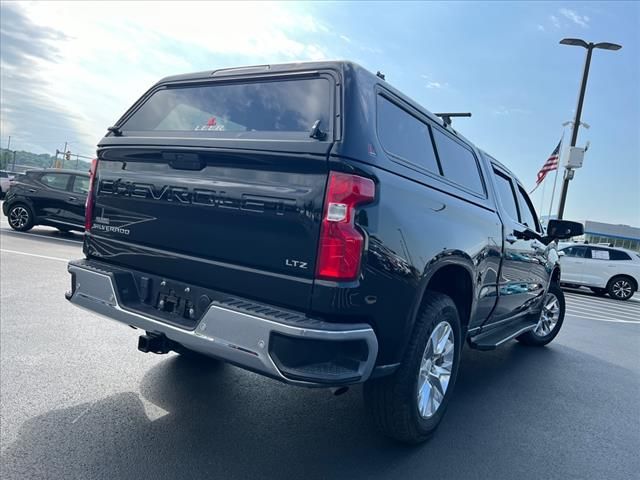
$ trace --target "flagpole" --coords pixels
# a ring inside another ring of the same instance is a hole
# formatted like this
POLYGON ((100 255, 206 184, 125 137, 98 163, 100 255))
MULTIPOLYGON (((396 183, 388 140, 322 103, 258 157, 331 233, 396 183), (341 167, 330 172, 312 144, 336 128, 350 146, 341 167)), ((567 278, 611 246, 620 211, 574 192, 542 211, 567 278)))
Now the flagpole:
POLYGON ((554 181, 552 192, 551 200, 549 208, 548 219, 550 219, 555 193, 557 183, 558 173, 559 169, 560 171, 561 161, 564 145, 564 137, 566 128, 563 128, 563 132, 561 140, 561 147, 559 151, 558 165, 555 172, 554 181))
POLYGON ((537 210, 541 213, 539 214, 542 215, 544 203, 544 199, 546 186, 546 176, 545 179, 543 181, 543 187, 541 195, 540 206, 539 210, 537 210))
POLYGON ((557 182, 559 168, 557 168, 555 174, 551 199, 550 205, 549 208, 548 218, 550 219, 554 198, 557 182))

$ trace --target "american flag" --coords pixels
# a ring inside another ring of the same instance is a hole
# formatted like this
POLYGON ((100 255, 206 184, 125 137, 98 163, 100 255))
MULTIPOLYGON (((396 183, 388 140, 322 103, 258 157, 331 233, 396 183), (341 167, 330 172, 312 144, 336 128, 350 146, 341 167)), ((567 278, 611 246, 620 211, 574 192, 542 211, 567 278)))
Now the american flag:
POLYGON ((547 160, 543 166, 537 174, 536 185, 534 188, 534 190, 540 185, 545 178, 548 172, 552 171, 557 169, 559 165, 559 154, 562 141, 560 141, 547 160))

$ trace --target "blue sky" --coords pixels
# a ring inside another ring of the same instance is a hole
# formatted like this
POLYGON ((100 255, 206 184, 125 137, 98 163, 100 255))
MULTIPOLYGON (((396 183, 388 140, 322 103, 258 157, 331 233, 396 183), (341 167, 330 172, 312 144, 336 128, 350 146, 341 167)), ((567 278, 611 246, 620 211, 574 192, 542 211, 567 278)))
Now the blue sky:
MULTIPOLYGON (((577 145, 591 142, 584 166, 571 184, 565 218, 640 225, 640 4, 631 2, 326 3, 128 3, 1 3, 1 145, 6 146, 10 134, 13 148, 52 153, 69 141, 73 152, 91 155, 100 136, 136 98, 161 77, 177 73, 249 64, 330 58, 352 59, 373 71, 383 70, 389 82, 432 111, 471 111, 474 117, 455 121, 456 129, 514 170, 528 188, 562 134, 562 123, 573 118, 584 59, 584 49, 557 45, 562 37, 580 37, 593 42, 608 41, 624 45, 619 52, 595 51, 582 119, 592 127, 581 131, 577 145)), ((539 210, 542 188, 533 194, 534 205, 539 210)), ((551 184, 546 185, 544 214, 548 209, 551 184)))

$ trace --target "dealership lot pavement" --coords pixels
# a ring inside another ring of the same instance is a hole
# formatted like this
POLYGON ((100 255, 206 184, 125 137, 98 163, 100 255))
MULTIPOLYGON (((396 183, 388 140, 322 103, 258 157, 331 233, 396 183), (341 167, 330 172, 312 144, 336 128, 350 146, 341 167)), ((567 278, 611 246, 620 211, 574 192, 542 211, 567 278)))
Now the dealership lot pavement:
POLYGON ((4 479, 47 478, 109 479, 174 478, 360 478, 623 479, 635 478, 640 468, 640 299, 624 303, 578 291, 567 292, 568 315, 558 339, 545 349, 531 349, 512 342, 493 352, 465 350, 454 399, 438 434, 428 444, 415 448, 401 447, 382 438, 366 423, 359 387, 336 399, 328 391, 293 388, 229 366, 194 363, 172 354, 163 356, 144 355, 136 350, 137 332, 70 306, 63 298, 68 285, 66 260, 81 257, 80 235, 61 235, 51 229, 37 228, 27 235, 10 231, 3 216, 0 226, 0 412, 1 430, 0 477, 4 479))

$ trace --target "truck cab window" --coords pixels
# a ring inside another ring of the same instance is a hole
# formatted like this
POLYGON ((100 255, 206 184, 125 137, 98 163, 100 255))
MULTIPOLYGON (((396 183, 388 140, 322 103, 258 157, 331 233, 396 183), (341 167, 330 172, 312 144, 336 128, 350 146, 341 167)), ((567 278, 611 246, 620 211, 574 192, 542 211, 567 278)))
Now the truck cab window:
POLYGON ((526 192, 521 188, 523 187, 518 186, 517 191, 521 216, 521 223, 525 225, 532 230, 540 233, 541 231, 534 208, 526 192))
POLYGON ((503 207, 512 220, 518 221, 519 218, 518 211, 511 180, 495 169, 497 192, 503 207))

